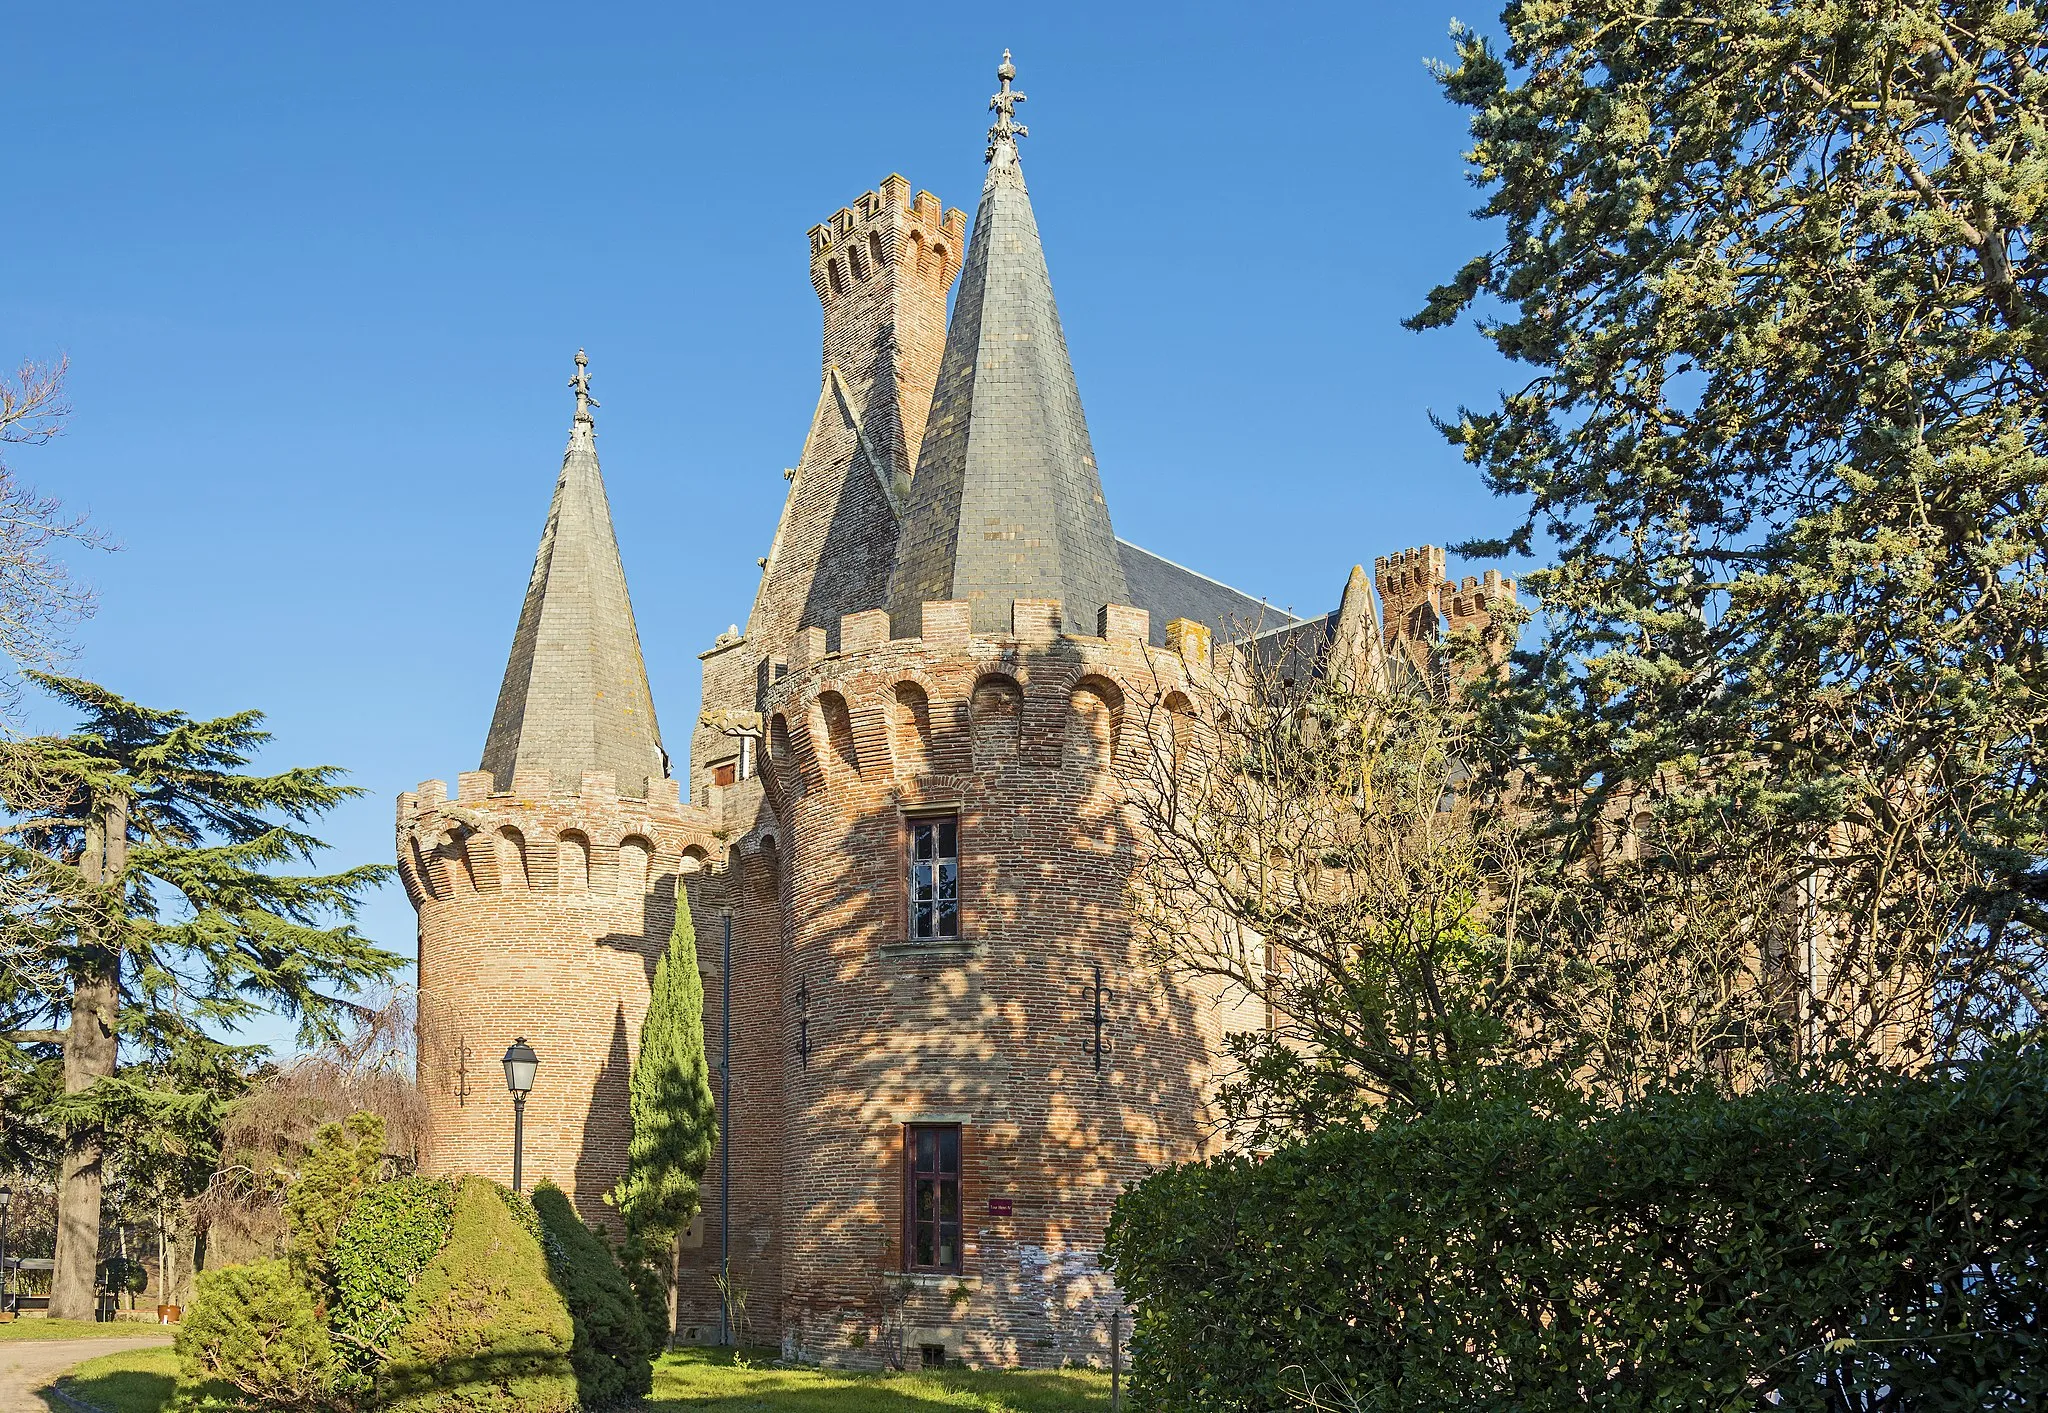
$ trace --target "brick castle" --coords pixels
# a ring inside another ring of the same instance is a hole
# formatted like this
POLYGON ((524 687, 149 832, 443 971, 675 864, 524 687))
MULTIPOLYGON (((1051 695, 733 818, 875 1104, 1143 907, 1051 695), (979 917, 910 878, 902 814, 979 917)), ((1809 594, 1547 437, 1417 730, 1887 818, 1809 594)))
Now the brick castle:
POLYGON ((595 403, 578 353, 574 421, 479 768, 398 798, 397 859, 419 919, 420 1081, 430 1109, 429 1168, 508 1176, 511 1109, 497 1059, 516 1035, 543 1056, 526 1114, 525 1173, 557 1181, 595 1223, 626 1162, 629 1073, 653 973, 686 887, 704 974, 715 1088, 730 994, 730 1094, 699 1220, 679 1252, 677 1337, 719 1337, 721 1260, 744 1295, 743 1337, 806 1360, 1054 1364, 1105 1359, 1117 1293, 1097 1262, 1111 1201, 1126 1181, 1208 1150, 1224 1033, 1263 1023, 1262 1004, 1156 972, 1134 948, 1125 893, 1138 842, 1120 788, 1221 654, 1257 637, 1299 654, 1416 653, 1515 589, 1496 575, 1448 583, 1440 550, 1413 549, 1352 572, 1336 612, 1302 620, 1115 537, 1018 157, 1013 72, 1005 54, 975 222, 893 175, 809 233, 810 276, 824 310, 820 395, 747 622, 703 651, 703 702, 679 770, 663 748, 595 449, 595 403))

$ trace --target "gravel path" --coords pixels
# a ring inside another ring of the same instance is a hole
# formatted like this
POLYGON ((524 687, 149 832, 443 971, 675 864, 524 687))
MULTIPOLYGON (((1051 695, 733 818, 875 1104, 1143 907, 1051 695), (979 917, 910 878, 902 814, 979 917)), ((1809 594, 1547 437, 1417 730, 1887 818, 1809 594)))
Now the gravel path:
POLYGON ((172 1336, 167 1332, 131 1338, 88 1338, 64 1340, 12 1340, 0 1342, 0 1413, 47 1413, 51 1406, 65 1406, 41 1398, 37 1392, 49 1385, 55 1377, 76 1364, 101 1355, 170 1344, 172 1336))

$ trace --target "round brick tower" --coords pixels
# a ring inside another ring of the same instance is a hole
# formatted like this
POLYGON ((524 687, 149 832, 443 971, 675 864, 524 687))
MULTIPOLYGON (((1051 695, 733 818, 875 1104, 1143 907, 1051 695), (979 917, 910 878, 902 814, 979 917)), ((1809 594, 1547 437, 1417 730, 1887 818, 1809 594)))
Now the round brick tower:
POLYGON ((703 811, 680 801, 677 781, 669 779, 596 453, 586 359, 578 352, 575 417, 479 770, 460 774, 454 801, 438 779, 398 797, 396 859, 419 918, 418 1076, 428 1110, 426 1169, 510 1178, 513 1110, 500 1062, 507 1045, 524 1036, 542 1062, 525 1115, 524 1175, 529 1183, 548 1177, 570 1194, 587 1220, 609 1219, 602 1197, 623 1173, 630 1133, 629 1077, 654 970, 672 928, 678 879, 718 851, 703 811))
POLYGON ((429 781, 398 798, 400 875, 419 915, 419 1076, 428 1111, 427 1170, 474 1173, 509 1180, 513 1110, 499 1061, 513 1038, 525 1037, 542 1059, 524 1122, 524 1175, 528 1184, 547 1177, 572 1195, 586 1220, 608 1219, 602 1197, 623 1173, 629 1136, 628 1083, 653 972, 673 925, 677 880, 708 857, 703 832, 678 805, 675 781, 659 781, 649 800, 622 799, 609 773, 586 773, 575 793, 555 793, 550 780, 521 776, 512 791, 493 795, 488 771, 460 775, 457 800, 449 801, 442 781, 429 781))
POLYGON ((1126 1181, 1202 1152, 1225 1014, 1218 997, 1159 973, 1134 951, 1126 889, 1136 855, 1124 783, 1147 765, 1191 672, 1206 671, 1207 642, 1195 624, 1168 649, 1150 647, 1144 610, 1104 605, 1097 637, 1064 633, 1059 602, 1017 600, 1010 632, 974 634, 966 601, 922 604, 920 637, 889 639, 886 611, 845 616, 839 652, 827 655, 822 629, 805 634, 770 702, 767 784, 784 833, 782 886, 787 907, 784 1222, 795 1238, 784 1265, 783 1318, 788 1355, 864 1362, 903 1355, 1042 1365, 1106 1358, 1114 1290, 1098 1259, 1111 1203, 1126 1181), (935 1186, 919 1170, 958 1165, 935 1186))

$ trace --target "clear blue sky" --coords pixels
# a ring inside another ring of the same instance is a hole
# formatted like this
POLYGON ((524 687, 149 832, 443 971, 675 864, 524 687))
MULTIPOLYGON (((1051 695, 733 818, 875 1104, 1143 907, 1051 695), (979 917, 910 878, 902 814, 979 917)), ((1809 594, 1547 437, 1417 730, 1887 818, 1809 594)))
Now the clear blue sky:
MULTIPOLYGON (((1397 323, 1485 240, 1462 169, 1463 122, 1428 79, 1423 60, 1448 55, 1446 6, 1353 2, 1327 5, 48 5, 12 7, 0 66, 0 118, 14 154, 0 242, 0 361, 70 355, 75 416, 59 442, 12 457, 19 473, 91 514, 125 549, 80 565, 103 599, 73 669, 144 702, 209 714, 260 706, 279 736, 270 764, 341 763, 369 794, 328 821, 335 863, 388 860, 396 792, 476 765, 569 423, 571 355, 589 349, 604 469, 666 739, 680 755, 698 704, 700 650, 746 611, 817 391, 820 312, 808 281, 806 230, 895 170, 973 213, 995 61, 1010 46, 1028 102, 1024 161, 1115 524, 1120 535, 1300 612, 1331 607, 1353 562, 1495 529, 1511 518, 1435 433, 1426 414, 1489 400, 1510 374, 1468 330, 1414 336, 1397 323)), ((367 912, 368 931, 410 955, 414 917, 395 884, 367 912)))

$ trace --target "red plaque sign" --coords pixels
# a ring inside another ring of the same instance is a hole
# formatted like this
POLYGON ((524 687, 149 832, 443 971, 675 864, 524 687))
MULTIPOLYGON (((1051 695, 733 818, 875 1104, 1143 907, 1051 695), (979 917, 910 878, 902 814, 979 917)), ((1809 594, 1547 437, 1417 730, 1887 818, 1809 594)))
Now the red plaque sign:
POLYGON ((1009 1217, 1013 1214, 1012 1200, 1007 1198, 990 1198, 988 1204, 988 1214, 993 1217, 1009 1217))

